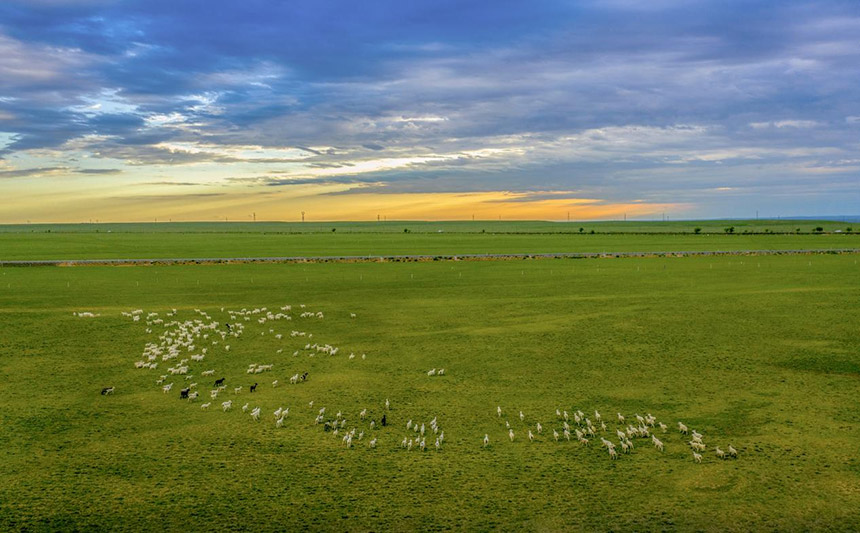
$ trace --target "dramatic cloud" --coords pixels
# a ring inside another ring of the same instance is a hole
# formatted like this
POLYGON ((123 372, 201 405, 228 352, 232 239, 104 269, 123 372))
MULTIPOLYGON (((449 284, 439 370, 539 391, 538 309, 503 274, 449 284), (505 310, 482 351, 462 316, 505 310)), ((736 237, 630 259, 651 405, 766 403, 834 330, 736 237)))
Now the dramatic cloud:
MULTIPOLYGON (((405 216, 451 216, 464 197, 494 209, 527 203, 535 209, 510 209, 519 216, 559 217, 561 202, 593 216, 613 216, 618 209, 596 210, 593 206, 638 206, 634 213, 649 217, 672 207, 685 217, 838 214, 856 211, 860 195, 857 153, 860 113, 856 92, 860 79, 860 4, 837 1, 652 1, 538 2, 457 0, 297 3, 265 1, 69 0, 9 0, 0 4, 0 179, 1 194, 28 200, 50 212, 51 199, 38 182, 62 178, 66 193, 92 195, 86 209, 105 209, 104 216, 126 216, 127 211, 104 208, 112 200, 134 197, 141 218, 183 198, 194 216, 227 216, 256 208, 277 214, 273 196, 296 207, 308 201, 323 212, 336 201, 375 202, 405 216), (176 184, 194 189, 187 196, 163 192, 176 184), (432 198, 439 199, 438 215, 432 213, 432 198), (217 199, 211 210, 195 207, 217 199)), ((363 217, 374 209, 349 211, 363 217)))

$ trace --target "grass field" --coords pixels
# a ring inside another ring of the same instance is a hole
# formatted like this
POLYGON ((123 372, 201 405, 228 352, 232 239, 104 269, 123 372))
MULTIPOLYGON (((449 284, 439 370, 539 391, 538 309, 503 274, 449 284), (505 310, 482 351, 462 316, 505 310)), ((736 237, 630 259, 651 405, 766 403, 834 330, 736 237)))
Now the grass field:
POLYGON ((857 255, 786 256, 477 262, 40 268, 0 268, 0 375, 4 384, 0 402, 0 529, 224 530, 231 529, 442 530, 446 529, 563 530, 855 530, 860 520, 860 352, 860 268, 857 255), (203 364, 190 363, 204 396, 211 387, 198 373, 213 367, 229 386, 208 410, 178 398, 182 377, 168 395, 155 382, 174 361, 160 362, 157 370, 135 369, 145 345, 165 329, 120 315, 137 308, 167 321, 199 318, 197 307, 220 323, 230 320, 224 310, 267 308, 273 312, 291 304, 293 320, 258 323, 254 314, 240 337, 211 346, 203 364), (664 454, 640 438, 633 453, 612 462, 595 437, 589 447, 552 439, 551 429, 562 430, 554 410, 602 412, 614 439, 615 413, 653 415, 670 426, 664 454), (440 452, 400 449, 409 419, 427 424, 435 416, 446 436, 440 452), (313 422, 319 408, 343 412, 350 426, 369 434, 351 449, 313 422), (675 427, 678 420, 703 433, 708 449, 699 465, 675 427), (390 398, 389 427, 371 430, 357 415, 365 407, 377 422, 390 398), (308 355, 308 341, 340 346, 338 355, 308 355), (736 460, 717 460, 712 447, 733 444, 740 453, 736 460), (274 364, 273 372, 254 376, 244 373, 250 363, 274 364), (292 409, 282 428, 275 427, 272 411, 281 406, 292 409), (263 410, 258 423, 237 406, 247 402, 263 410), (307 383, 286 385, 289 375, 309 371, 307 383), (525 437, 538 421, 545 429, 532 443, 525 437), (300 303, 326 318, 300 318, 300 303), (233 398, 238 405, 222 413, 220 401, 233 398), (442 367, 447 375, 428 378, 427 369, 442 367), (117 387, 113 397, 98 394, 107 384, 117 387), (288 335, 294 330, 313 333, 313 340, 288 335), (72 315, 83 311, 100 314, 92 319, 72 315), (253 381, 261 383, 258 393, 246 392, 253 381), (377 449, 367 448, 371 435, 378 438, 377 449), (508 441, 506 419, 517 435, 508 441))
POLYGON ((393 221, 371 222, 169 222, 141 223, 0 224, 0 233, 194 233, 215 233, 219 234, 238 233, 327 233, 331 232, 352 233, 403 233, 405 229, 415 233, 536 233, 649 233, 694 233, 697 227, 703 233, 724 234, 727 228, 733 228, 733 233, 813 233, 818 227, 825 232, 849 232, 860 231, 860 224, 855 217, 846 217, 844 221, 830 220, 791 220, 755 219, 672 221, 572 221, 568 222, 483 220, 475 221, 393 221))
POLYGON ((265 233, 204 233, 0 233, 0 260, 119 259, 315 256, 431 254, 588 252, 656 251, 747 250, 825 249, 860 248, 860 233, 820 234, 727 235, 723 234, 551 234, 529 233, 483 234, 479 233, 313 233, 291 234, 265 233))

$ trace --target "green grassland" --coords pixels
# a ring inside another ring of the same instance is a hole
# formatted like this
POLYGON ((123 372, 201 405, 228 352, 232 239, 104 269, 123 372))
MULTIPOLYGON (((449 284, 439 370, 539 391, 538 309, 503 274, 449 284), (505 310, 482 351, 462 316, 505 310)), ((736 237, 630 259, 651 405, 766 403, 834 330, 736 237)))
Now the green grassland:
POLYGON ((860 233, 792 234, 732 234, 653 233, 643 234, 621 233, 541 233, 521 231, 501 234, 460 232, 394 233, 346 232, 294 233, 238 232, 234 233, 190 232, 111 233, 103 232, 0 233, 0 260, 127 259, 187 258, 376 255, 506 253, 533 253, 659 251, 827 249, 860 248, 860 233))
POLYGON ((858 255, 836 255, 348 264, 276 264, 146 267, 0 268, 0 418, 0 530, 57 530, 447 530, 855 530, 860 520, 860 305, 858 255), (192 371, 205 396, 211 387, 198 373, 208 367, 228 379, 223 398, 262 407, 262 420, 255 422, 238 408, 222 413, 219 398, 208 411, 178 398, 177 388, 165 395, 155 381, 170 363, 153 370, 133 368, 145 345, 164 330, 120 315, 137 308, 163 317, 175 307, 179 321, 197 318, 196 307, 220 322, 230 319, 220 310, 267 307, 273 311, 290 303, 293 319, 259 324, 254 316, 228 352, 218 343, 192 371), (595 437, 588 448, 550 436, 561 427, 555 409, 603 412, 614 440, 614 413, 653 415, 670 425, 664 454, 639 438, 634 453, 612 462, 595 437), (322 406, 379 439, 377 449, 367 448, 369 435, 349 449, 313 421, 322 406), (441 451, 402 450, 408 419, 426 423, 436 416, 446 437, 441 451), (708 450, 698 465, 674 425, 680 420, 703 433, 708 450), (373 429, 357 415, 365 407, 377 422, 390 398, 389 427, 373 429), (338 355, 307 355, 307 341, 340 346, 338 355), (741 452, 736 460, 717 460, 712 447, 732 445, 741 452), (243 371, 250 363, 275 364, 273 372, 251 376, 243 371), (281 405, 292 409, 282 428, 275 428, 272 412, 281 405), (326 315, 323 319, 299 317, 299 303, 326 315), (286 385, 289 375, 310 371, 307 383, 286 385), (525 433, 539 421, 546 429, 530 443, 525 433), (312 332, 314 341, 288 335, 293 330, 312 332), (445 367, 446 376, 427 377, 427 369, 445 367), (77 310, 101 314, 93 319, 72 316, 77 310), (98 394, 107 384, 117 387, 113 397, 98 394), (516 430, 515 442, 508 441, 505 420, 516 430), (246 392, 253 381, 261 383, 258 393, 246 392))
POLYGON ((12 224, 0 225, 0 233, 102 233, 106 232, 121 233, 323 233, 331 232, 352 233, 401 233, 405 230, 415 233, 589 233, 593 231, 597 233, 694 233, 697 227, 703 233, 725 233, 727 228, 733 228, 733 233, 810 233, 819 228, 825 232, 837 232, 860 231, 860 223, 830 220, 732 219, 726 220, 657 221, 507 221, 503 220, 451 221, 307 222, 216 222, 91 223, 35 224, 12 224))

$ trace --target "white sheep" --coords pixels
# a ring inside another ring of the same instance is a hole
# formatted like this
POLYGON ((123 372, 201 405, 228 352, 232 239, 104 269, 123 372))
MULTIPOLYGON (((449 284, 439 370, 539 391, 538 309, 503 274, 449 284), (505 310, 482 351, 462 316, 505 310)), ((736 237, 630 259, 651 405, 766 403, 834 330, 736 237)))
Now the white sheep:
POLYGON ((502 415, 502 410, 500 406, 497 406, 497 413, 498 417, 501 417, 502 415))
POLYGON ((514 440, 514 433, 513 429, 509 429, 509 437, 512 443, 514 440))
POLYGON ((485 434, 483 441, 483 446, 486 447, 489 445, 489 438, 488 434, 485 434))
POLYGON ((222 407, 225 412, 231 409, 232 407, 232 400, 227 400, 229 401, 222 402, 222 407))
POLYGON ((210 407, 211 403, 212 402, 208 402, 208 403, 201 404, 201 408, 204 409, 208 409, 210 407))
POLYGON ((729 445, 727 450, 729 455, 735 458, 737 458, 738 454, 737 450, 731 445, 729 445))
POLYGON ((696 463, 701 463, 702 459, 702 455, 699 454, 695 452, 692 452, 693 458, 696 463))

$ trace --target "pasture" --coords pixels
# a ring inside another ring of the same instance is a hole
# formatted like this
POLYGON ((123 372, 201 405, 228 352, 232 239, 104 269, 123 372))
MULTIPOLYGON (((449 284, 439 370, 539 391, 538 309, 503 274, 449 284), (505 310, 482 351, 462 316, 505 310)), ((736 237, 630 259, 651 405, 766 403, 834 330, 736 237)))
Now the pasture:
POLYGON ((132 259, 314 256, 435 254, 440 255, 494 253, 530 253, 682 251, 801 250, 860 249, 860 232, 832 234, 706 234, 653 232, 645 234, 623 233, 543 233, 524 231, 500 233, 455 231, 398 233, 345 231, 333 232, 270 233, 247 228, 242 232, 185 231, 109 233, 105 232, 28 233, 0 232, 0 260, 132 259))
POLYGON ((753 530, 855 529, 860 520, 860 347, 860 268, 857 255, 830 255, 352 264, 276 264, 146 267, 0 268, 0 375, 3 385, 0 397, 0 529, 110 529, 442 530, 446 529, 753 530), (194 348, 151 369, 135 367, 148 344, 194 320, 217 327, 199 330, 194 348), (611 461, 599 437, 618 442, 616 412, 630 420, 651 413, 669 429, 650 429, 666 446, 661 453, 646 438, 634 438, 635 450, 611 461), (551 435, 564 429, 556 409, 590 416, 598 409, 607 425, 587 446, 551 435), (678 420, 703 434, 702 463, 696 464, 678 420), (417 439, 409 421, 427 424, 427 451, 401 448, 402 438, 417 439), (192 381, 166 370, 205 347, 204 360, 187 362, 192 381), (337 437, 314 420, 325 406, 324 421, 347 420, 337 437), (179 399, 179 389, 194 381, 201 396, 195 401, 179 399), (446 437, 437 451, 429 424, 434 417, 446 437), (714 446, 738 449, 738 459, 717 459, 714 446), (347 448, 342 438, 352 427, 365 436, 347 448), (227 387, 210 401, 214 378, 222 377, 227 387), (250 364, 273 364, 264 374, 247 374, 250 364), (335 356, 305 346, 313 344, 339 347, 335 356), (308 381, 290 385, 290 376, 308 371, 308 381), (240 406, 260 407, 259 422, 240 406), (273 412, 289 407, 279 428, 273 412), (269 313, 292 316, 261 321, 269 313), (427 376, 434 369, 445 368, 444 376, 427 376))

